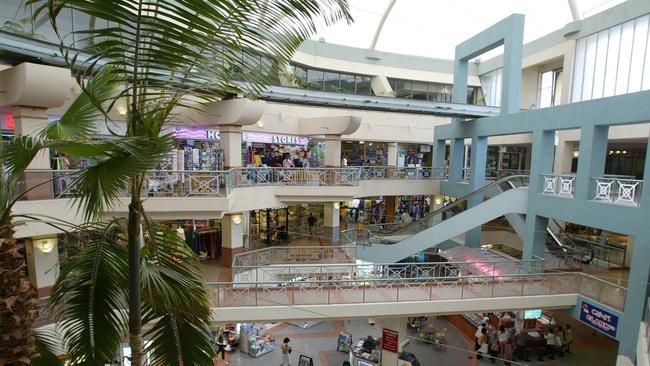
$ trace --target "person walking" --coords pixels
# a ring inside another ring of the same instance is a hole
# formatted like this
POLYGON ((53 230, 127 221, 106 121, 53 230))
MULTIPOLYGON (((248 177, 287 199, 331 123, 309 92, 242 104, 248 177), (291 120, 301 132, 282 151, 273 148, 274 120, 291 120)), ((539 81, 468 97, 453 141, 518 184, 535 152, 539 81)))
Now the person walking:
POLYGON ((219 332, 219 333, 216 338, 217 351, 216 355, 218 359, 218 357, 221 352, 221 359, 224 360, 225 364, 230 364, 227 362, 225 362, 225 350, 227 343, 226 339, 222 332, 219 332))
POLYGON ((567 353, 571 353, 570 347, 573 342, 573 336, 570 324, 566 324, 566 326, 564 330, 564 338, 565 352, 567 353))
POLYGON ((552 329, 549 329, 545 335, 544 337, 546 340, 546 349, 547 355, 549 359, 554 360, 555 358, 555 347, 556 343, 555 336, 552 329))
POLYGON ((310 212, 307 220, 308 224, 309 234, 312 235, 315 233, 315 229, 316 217, 315 218, 311 212, 310 212))
POLYGON ((508 333, 507 333, 504 325, 500 325, 498 335, 499 353, 501 358, 504 358, 505 349, 508 342, 508 333))
POLYGON ((290 340, 287 336, 286 338, 284 338, 282 346, 281 344, 282 358, 282 366, 291 366, 291 362, 290 355, 292 351, 292 348, 290 344, 290 340))

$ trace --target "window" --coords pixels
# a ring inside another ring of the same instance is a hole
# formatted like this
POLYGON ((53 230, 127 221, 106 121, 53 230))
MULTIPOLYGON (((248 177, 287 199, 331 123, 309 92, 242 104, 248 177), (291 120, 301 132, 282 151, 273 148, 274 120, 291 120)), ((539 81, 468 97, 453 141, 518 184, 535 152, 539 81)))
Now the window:
POLYGON ((340 92, 340 75, 339 73, 331 72, 324 72, 324 91, 329 92, 340 92))
POLYGON ((361 95, 371 95, 371 77, 367 76, 356 75, 356 92, 354 93, 361 95))
POLYGON ((319 70, 308 69, 307 72, 307 83, 306 88, 309 89, 314 90, 318 90, 322 91, 323 89, 324 72, 319 70))
POLYGON ((410 80, 394 79, 394 85, 391 85, 396 97, 399 98, 403 98, 410 99, 412 96, 412 83, 410 80))
POLYGON ((498 69, 485 74, 480 76, 481 86, 482 91, 485 101, 485 105, 489 106, 493 106, 500 107, 501 101, 501 89, 502 69, 498 69))
POLYGON ((355 76, 350 74, 345 74, 341 73, 340 76, 340 91, 344 93, 353 94, 355 93, 355 76))
POLYGON ((428 88, 429 83, 425 82, 413 81, 412 84, 412 99, 423 100, 427 100, 427 96, 428 88))
POLYGON ((539 108, 544 108, 552 106, 559 104, 559 90, 558 86, 560 79, 562 71, 561 69, 555 69, 542 73, 540 77, 540 82, 539 99, 538 104, 539 108))
POLYGON ((649 38, 650 22, 650 15, 645 15, 577 40, 573 76, 571 100, 575 102, 646 90, 650 90, 650 46, 649 38))

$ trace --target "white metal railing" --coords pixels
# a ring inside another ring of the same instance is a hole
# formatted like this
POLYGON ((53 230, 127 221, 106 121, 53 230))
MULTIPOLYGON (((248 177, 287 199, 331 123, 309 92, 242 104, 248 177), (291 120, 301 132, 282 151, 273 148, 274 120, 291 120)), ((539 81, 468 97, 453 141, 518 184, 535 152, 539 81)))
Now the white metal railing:
POLYGON ((546 195, 570 198, 575 198, 575 182, 576 178, 575 175, 565 174, 561 175, 549 174, 541 174, 542 181, 541 192, 539 193, 546 195))
POLYGON ((639 206, 643 181, 640 180, 606 176, 604 177, 595 177, 591 178, 593 190, 592 198, 594 201, 610 203, 620 205, 639 206))
POLYGON ((243 267, 258 267, 282 264, 326 263, 347 263, 354 262, 356 257, 356 247, 352 245, 347 245, 343 246, 329 246, 325 247, 303 246, 276 246, 237 254, 233 256, 232 269, 243 267))
POLYGON ((465 276, 389 279, 362 279, 354 278, 339 280, 330 279, 329 275, 292 281, 208 283, 213 306, 220 307, 286 306, 396 302, 450 300, 532 296, 568 294, 578 294, 594 300, 620 311, 624 310, 627 289, 617 285, 580 272, 567 272, 496 276, 465 276))
POLYGON ((279 265, 267 257, 263 258, 260 265, 254 265, 246 264, 255 261, 232 261, 238 264, 232 266, 233 282, 258 282, 281 281, 289 282, 311 278, 326 278, 330 280, 357 279, 387 279, 400 280, 407 279, 412 280, 436 277, 450 277, 476 275, 501 276, 510 274, 539 273, 544 272, 544 259, 520 260, 496 260, 464 262, 381 263, 374 263, 358 264, 344 255, 332 260, 323 259, 316 263, 313 259, 321 257, 316 251, 309 251, 304 258, 292 258, 279 265))
POLYGON ((447 178, 447 168, 409 167, 376 166, 375 166, 365 166, 360 168, 360 180, 410 180, 433 179, 443 180, 447 178))

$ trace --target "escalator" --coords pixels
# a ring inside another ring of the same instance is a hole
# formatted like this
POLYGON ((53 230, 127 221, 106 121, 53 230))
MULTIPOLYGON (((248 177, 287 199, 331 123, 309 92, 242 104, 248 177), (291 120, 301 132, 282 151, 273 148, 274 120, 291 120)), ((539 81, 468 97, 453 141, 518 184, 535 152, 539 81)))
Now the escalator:
POLYGON ((358 244, 357 251, 357 259, 377 263, 387 263, 396 262, 411 255, 453 239, 476 227, 505 215, 526 213, 528 193, 528 175, 514 175, 494 181, 443 207, 430 213, 419 220, 405 225, 388 225, 374 226, 372 231, 367 229, 362 230, 356 229, 343 231, 342 235, 349 241, 358 244), (490 190, 502 191, 468 210, 467 205, 471 199, 484 196, 490 190))

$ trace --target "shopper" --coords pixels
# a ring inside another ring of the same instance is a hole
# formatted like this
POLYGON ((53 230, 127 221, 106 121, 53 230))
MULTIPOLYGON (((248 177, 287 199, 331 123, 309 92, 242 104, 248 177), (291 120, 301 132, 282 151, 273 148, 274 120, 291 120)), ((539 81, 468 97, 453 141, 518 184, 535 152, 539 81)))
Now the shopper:
POLYGON ((308 222, 309 234, 312 235, 313 235, 315 231, 314 229, 315 227, 316 219, 310 211, 307 221, 308 222))
POLYGON ((508 366, 512 365, 512 361, 514 357, 514 354, 516 347, 515 343, 513 339, 509 339, 506 344, 502 357, 504 360, 505 365, 508 366))
POLYGON ((555 351, 559 357, 564 357, 564 346, 565 342, 564 337, 564 332, 561 326, 556 327, 555 336, 555 351))
POLYGON ((227 344, 226 338, 225 337, 222 332, 219 332, 219 333, 216 338, 217 351, 216 355, 218 359, 218 357, 221 352, 221 359, 225 361, 225 348, 227 344))
POLYGON ((570 347, 573 342, 573 336, 570 324, 566 324, 566 326, 564 330, 564 339, 565 349, 566 353, 571 353, 570 347))
POLYGON ((348 165, 348 161, 346 156, 344 154, 341 159, 341 167, 347 167, 348 165))
POLYGON ((475 350, 478 350, 480 346, 479 340, 482 334, 483 329, 486 329, 486 323, 482 323, 477 329, 477 330, 475 333, 475 350))
POLYGON ((552 329, 549 329, 545 335, 544 337, 546 340, 546 352, 548 357, 553 360, 555 359, 555 345, 556 343, 555 338, 555 334, 554 334, 552 329))
POLYGON ((362 348, 367 352, 370 353, 376 348, 376 343, 374 339, 371 335, 368 335, 367 339, 363 342, 362 348))
POLYGON ((290 340, 287 336, 287 338, 284 338, 283 343, 281 346, 282 356, 282 366, 291 366, 290 353, 291 355, 292 349, 292 348, 290 344, 290 340))
POLYGON ((294 163, 292 159, 290 157, 288 153, 283 161, 283 164, 282 164, 284 168, 290 168, 294 167, 294 163))
POLYGON ((507 344, 508 340, 508 335, 507 333, 504 325, 500 325, 498 333, 498 337, 499 351, 501 358, 504 358, 505 348, 507 344))
POLYGON ((481 334, 478 339, 478 343, 479 347, 477 350, 477 359, 482 359, 484 354, 487 355, 488 353, 488 343, 487 328, 485 327, 481 329, 481 334))

